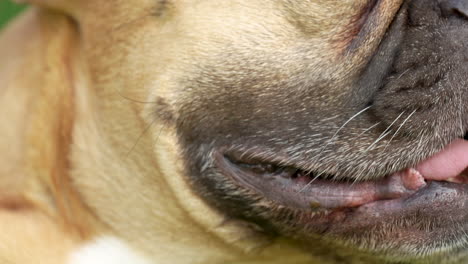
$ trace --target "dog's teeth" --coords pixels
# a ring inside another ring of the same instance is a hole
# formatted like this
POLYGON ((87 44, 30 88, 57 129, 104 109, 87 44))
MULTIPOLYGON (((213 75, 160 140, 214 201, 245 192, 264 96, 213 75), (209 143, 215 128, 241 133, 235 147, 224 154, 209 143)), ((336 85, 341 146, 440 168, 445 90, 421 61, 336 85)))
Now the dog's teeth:
POLYGON ((400 172, 401 178, 405 187, 410 190, 417 190, 424 186, 426 183, 424 178, 419 171, 414 168, 410 168, 400 172))
POLYGON ((450 178, 446 180, 447 182, 458 183, 462 183, 462 181, 460 181, 459 177, 453 177, 451 178, 450 178))
POLYGON ((464 173, 461 174, 456 176, 448 179, 445 181, 455 183, 467 184, 468 182, 468 176, 464 173))

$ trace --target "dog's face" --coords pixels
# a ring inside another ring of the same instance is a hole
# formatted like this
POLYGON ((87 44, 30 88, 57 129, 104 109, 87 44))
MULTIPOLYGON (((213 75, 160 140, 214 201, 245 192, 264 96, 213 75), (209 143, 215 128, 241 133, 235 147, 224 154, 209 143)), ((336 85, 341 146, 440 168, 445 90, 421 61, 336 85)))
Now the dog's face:
POLYGON ((101 74, 93 77, 96 86, 112 84, 105 94, 119 91, 128 98, 152 103, 139 106, 150 113, 149 124, 156 120, 172 130, 178 142, 176 148, 185 167, 184 179, 190 183, 194 191, 216 210, 229 217, 252 223, 268 235, 293 237, 301 242, 312 253, 346 255, 350 253, 405 259, 447 256, 458 258, 467 251, 467 189, 460 176, 455 184, 453 177, 425 174, 404 168, 418 167, 421 161, 440 151, 449 143, 463 136, 468 128, 468 89, 466 85, 468 49, 467 5, 465 1, 431 0, 271 0, 194 1, 190 0, 142 1, 137 2, 101 1, 97 10, 89 10, 79 17, 91 70, 101 74))

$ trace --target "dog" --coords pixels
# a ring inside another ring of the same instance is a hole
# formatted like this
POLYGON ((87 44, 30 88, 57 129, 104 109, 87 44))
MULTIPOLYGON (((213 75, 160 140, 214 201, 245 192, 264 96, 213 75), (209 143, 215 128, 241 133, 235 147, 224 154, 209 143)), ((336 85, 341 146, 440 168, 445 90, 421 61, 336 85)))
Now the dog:
POLYGON ((0 263, 66 264, 123 263, 464 263, 468 260, 467 155, 468 105, 468 0, 236 0, 222 1, 156 0, 152 1, 26 0, 32 6, 4 30, 0 39, 0 107, 2 115, 0 145, 0 263))

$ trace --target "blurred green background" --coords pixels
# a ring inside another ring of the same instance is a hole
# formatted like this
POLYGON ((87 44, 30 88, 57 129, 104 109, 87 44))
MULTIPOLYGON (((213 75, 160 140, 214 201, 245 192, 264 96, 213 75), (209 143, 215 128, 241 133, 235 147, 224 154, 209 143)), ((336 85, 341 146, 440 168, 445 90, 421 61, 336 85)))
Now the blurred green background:
POLYGON ((8 21, 16 15, 23 9, 24 9, 24 5, 20 5, 16 4, 9 0, 0 0, 0 29, 2 29, 7 22, 8 21))

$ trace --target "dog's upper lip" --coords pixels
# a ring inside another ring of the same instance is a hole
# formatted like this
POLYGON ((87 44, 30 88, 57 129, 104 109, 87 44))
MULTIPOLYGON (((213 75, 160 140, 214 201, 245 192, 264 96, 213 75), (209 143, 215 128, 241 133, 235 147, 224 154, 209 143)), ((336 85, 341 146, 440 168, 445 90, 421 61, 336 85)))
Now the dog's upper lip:
POLYGON ((243 187, 246 187, 272 201, 288 207, 299 209, 309 209, 314 206, 327 209, 346 208, 353 208, 383 200, 394 200, 403 199, 425 189, 426 181, 446 181, 458 183, 464 183, 468 182, 464 172, 468 166, 468 141, 459 139, 454 141, 441 151, 433 156, 421 162, 413 168, 403 169, 380 180, 355 183, 330 181, 321 179, 281 177, 272 173, 260 174, 253 173, 238 166, 227 159, 220 152, 215 158, 218 166, 236 182, 243 187))

